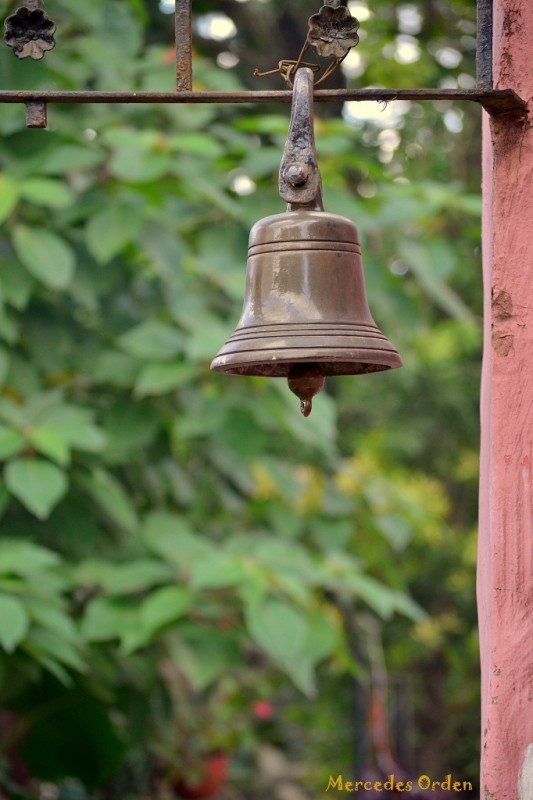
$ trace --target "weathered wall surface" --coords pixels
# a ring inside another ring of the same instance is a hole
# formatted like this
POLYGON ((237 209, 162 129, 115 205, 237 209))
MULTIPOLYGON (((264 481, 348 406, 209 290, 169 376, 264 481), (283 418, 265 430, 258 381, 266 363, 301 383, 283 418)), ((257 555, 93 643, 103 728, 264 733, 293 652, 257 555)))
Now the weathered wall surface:
MULTIPOLYGON (((482 757, 481 800, 533 800, 533 102, 529 102, 530 119, 521 121, 505 119, 484 120, 483 165, 484 200, 483 251, 485 290, 485 348, 481 405, 482 428, 478 597, 482 670, 482 757)), ((533 0, 494 0, 494 87, 514 89, 523 99, 533 98, 533 0)))

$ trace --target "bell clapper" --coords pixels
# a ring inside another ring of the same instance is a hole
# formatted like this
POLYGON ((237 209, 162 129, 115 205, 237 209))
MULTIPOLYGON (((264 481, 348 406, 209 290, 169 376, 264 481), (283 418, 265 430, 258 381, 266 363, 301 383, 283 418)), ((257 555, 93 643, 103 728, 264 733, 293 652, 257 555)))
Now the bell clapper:
POLYGON ((311 363, 309 364, 303 363, 301 364, 295 364, 291 369, 288 376, 288 383, 290 390, 300 398, 300 408, 301 412, 305 417, 309 416, 312 410, 312 398, 324 388, 325 382, 325 378, 319 365, 311 363))
POLYGON ((313 400, 310 399, 306 400, 301 400, 300 403, 300 410, 304 417, 308 417, 310 414, 312 410, 312 401, 313 400))

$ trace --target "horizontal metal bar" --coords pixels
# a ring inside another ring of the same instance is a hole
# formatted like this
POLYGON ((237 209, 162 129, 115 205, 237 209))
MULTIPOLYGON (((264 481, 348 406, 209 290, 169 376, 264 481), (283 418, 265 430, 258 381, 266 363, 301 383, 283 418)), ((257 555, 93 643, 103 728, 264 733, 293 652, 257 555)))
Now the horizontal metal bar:
MULTIPOLYGON (((65 104, 116 103, 135 104, 158 103, 169 104, 178 103, 261 104, 291 103, 293 94, 291 90, 271 90, 230 92, 210 91, 153 92, 109 91, 72 91, 0 90, 0 103, 17 103, 40 102, 65 104)), ((516 112, 527 113, 527 103, 510 89, 489 91, 444 89, 378 89, 373 88, 360 90, 340 89, 315 89, 314 96, 315 102, 374 101, 385 103, 400 100, 423 101, 427 100, 470 101, 478 103, 494 116, 516 112)))

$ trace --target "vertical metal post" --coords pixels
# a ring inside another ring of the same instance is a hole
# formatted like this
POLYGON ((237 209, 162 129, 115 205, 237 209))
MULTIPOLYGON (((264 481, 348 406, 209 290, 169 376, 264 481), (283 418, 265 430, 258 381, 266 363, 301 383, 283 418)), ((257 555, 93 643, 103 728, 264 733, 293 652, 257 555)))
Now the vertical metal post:
POLYGON ((176 75, 177 79, 176 84, 177 91, 190 91, 192 88, 192 11, 191 13, 192 0, 176 0, 175 19, 176 65, 176 75))
POLYGON ((493 89, 493 78, 492 59, 493 41, 493 0, 477 0, 477 44, 476 67, 476 89, 489 90, 493 89))

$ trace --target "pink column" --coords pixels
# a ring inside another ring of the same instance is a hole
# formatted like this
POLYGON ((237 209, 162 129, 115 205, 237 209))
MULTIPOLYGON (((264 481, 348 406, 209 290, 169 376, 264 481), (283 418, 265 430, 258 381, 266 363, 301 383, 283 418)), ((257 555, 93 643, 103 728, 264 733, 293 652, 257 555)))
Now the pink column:
MULTIPOLYGON (((533 800, 533 367, 533 126, 533 103, 529 104, 531 120, 503 118, 484 121, 483 158, 484 217, 483 222, 483 260, 485 291, 485 345, 481 402, 481 464, 478 598, 482 675, 482 766, 480 800, 533 800)), ((494 0, 494 87, 514 89, 525 100, 533 96, 533 0, 494 0)))

